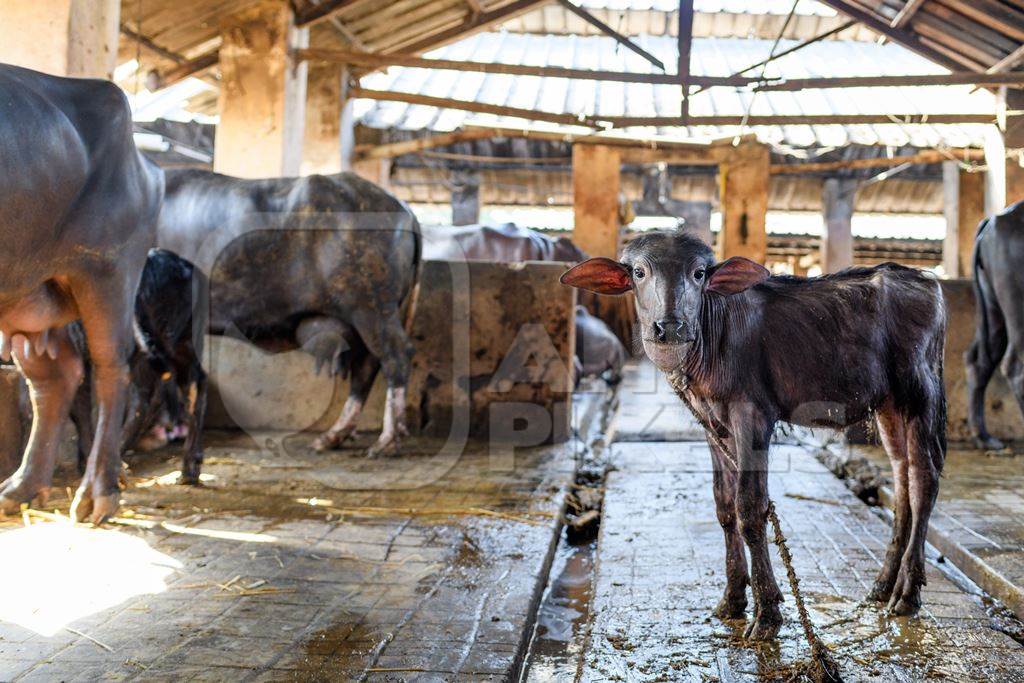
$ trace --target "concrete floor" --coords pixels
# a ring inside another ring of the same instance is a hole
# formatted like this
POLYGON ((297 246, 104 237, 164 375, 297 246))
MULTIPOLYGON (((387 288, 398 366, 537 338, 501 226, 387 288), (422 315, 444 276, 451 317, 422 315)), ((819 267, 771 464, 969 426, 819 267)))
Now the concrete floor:
MULTIPOLYGON (((723 544, 711 497, 709 456, 696 427, 648 364, 629 367, 605 446, 599 439, 590 455, 609 461, 598 540, 571 547, 561 539, 560 510, 577 468, 580 443, 518 451, 514 461, 479 444, 445 453, 437 441, 413 441, 401 457, 367 461, 359 448, 325 456, 274 436, 211 435, 203 488, 175 486, 176 452, 136 459, 120 522, 99 531, 32 515, 0 523, 0 551, 6 562, 0 586, 0 681, 145 680, 419 681, 512 680, 527 660, 527 681, 682 681, 787 680, 807 653, 789 597, 782 609, 787 620, 777 643, 754 646, 742 641, 743 621, 723 622, 709 616, 723 589, 723 544)), ((1020 627, 933 552, 921 619, 889 619, 876 606, 859 604, 879 564, 889 530, 883 514, 858 500, 803 447, 779 445, 773 458, 772 489, 814 620, 850 680, 1024 680, 1024 647, 1006 633, 1020 627)), ((1020 499, 1012 461, 952 455, 935 528, 964 528, 979 556, 994 543, 1004 552, 985 555, 993 563, 1022 548, 1013 512, 1020 499)), ((601 423, 593 396, 584 421, 592 427, 601 423)), ((66 511, 67 501, 57 498, 48 507, 66 511)))
POLYGON ((189 488, 153 479, 174 471, 175 461, 149 458, 133 475, 120 523, 99 531, 41 519, 9 520, 0 534, 0 553, 7 567, 0 591, 0 680, 34 681, 81 680, 468 680, 500 678, 519 666, 557 537, 558 516, 574 467, 573 444, 519 451, 511 469, 476 445, 451 463, 431 454, 432 442, 413 442, 401 457, 367 462, 358 451, 279 457, 236 437, 210 439, 204 488, 189 488), (344 484, 378 474, 383 482, 397 473, 425 484, 415 489, 344 490, 344 484))

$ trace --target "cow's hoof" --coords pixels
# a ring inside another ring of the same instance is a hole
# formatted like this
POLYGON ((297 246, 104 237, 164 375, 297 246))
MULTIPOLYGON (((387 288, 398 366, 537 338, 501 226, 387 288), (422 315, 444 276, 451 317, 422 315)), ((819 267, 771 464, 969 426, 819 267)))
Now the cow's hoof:
POLYGON ((73 521, 81 523, 89 522, 98 526, 115 514, 119 506, 119 493, 115 493, 96 497, 91 496, 86 490, 80 487, 76 494, 70 510, 70 516, 73 521))
POLYGON ((1006 447, 1002 441, 990 435, 980 436, 975 437, 974 441, 977 448, 983 450, 997 451, 1002 450, 1006 447))
POLYGON ((382 438, 369 449, 366 454, 368 458, 386 457, 398 455, 400 451, 400 442, 397 437, 382 438))
POLYGON ((0 486, 0 512, 7 514, 13 514, 20 511, 21 505, 31 503, 35 498, 45 499, 47 489, 24 479, 16 479, 12 476, 0 486))
POLYGON ((312 444, 312 448, 317 452, 324 452, 334 450, 340 450, 342 446, 352 435, 353 431, 337 432, 332 432, 328 431, 316 438, 312 444))
POLYGON ((741 599, 731 599, 727 597, 723 597, 713 611, 713 615, 719 619, 724 620, 738 619, 744 617, 747 605, 747 601, 745 597, 741 599))
POLYGON ((747 628, 744 635, 745 638, 752 641, 767 641, 775 639, 782 625, 782 618, 781 613, 777 605, 770 605, 772 606, 760 609, 749 626, 747 628))

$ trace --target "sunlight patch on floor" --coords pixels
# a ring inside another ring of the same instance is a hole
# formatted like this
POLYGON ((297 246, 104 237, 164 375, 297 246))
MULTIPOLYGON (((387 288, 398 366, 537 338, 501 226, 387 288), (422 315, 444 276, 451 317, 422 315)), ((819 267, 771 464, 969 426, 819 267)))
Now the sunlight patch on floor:
POLYGON ((67 523, 41 523, 0 533, 0 556, 4 561, 3 580, 0 584, 0 621, 13 623, 45 636, 51 636, 79 619, 113 607, 139 595, 165 592, 167 577, 182 566, 177 560, 152 548, 142 539, 122 532, 78 526, 67 523))

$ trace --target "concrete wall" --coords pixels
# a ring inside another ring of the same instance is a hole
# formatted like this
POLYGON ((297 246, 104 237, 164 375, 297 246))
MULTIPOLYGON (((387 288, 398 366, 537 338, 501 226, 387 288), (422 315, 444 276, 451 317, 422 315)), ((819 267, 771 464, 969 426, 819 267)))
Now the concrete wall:
MULTIPOLYGON (((574 347, 574 317, 575 291, 558 283, 564 264, 550 263, 501 264, 495 263, 426 261, 423 268, 412 336, 416 351, 409 385, 407 418, 413 432, 444 436, 463 426, 473 436, 528 431, 561 441, 567 436, 572 386, 570 372, 574 347)), ((250 430, 272 429, 293 431, 327 428, 339 413, 348 390, 347 382, 314 375, 312 358, 298 351, 269 355, 235 339, 210 338, 207 361, 213 384, 208 421, 210 427, 240 427, 250 430)), ((378 377, 360 424, 360 429, 379 430, 383 413, 383 380, 378 377)))
MULTIPOLYGON (((947 398, 949 427, 948 435, 951 440, 957 441, 972 438, 967 423, 967 403, 966 372, 963 357, 973 338, 975 327, 975 302, 971 280, 963 279, 943 281, 942 286, 947 308, 948 326, 944 370, 947 398)), ((986 414, 989 431, 1001 439, 1024 439, 1024 420, 1006 381, 1001 372, 997 372, 988 386, 986 397, 986 414)))

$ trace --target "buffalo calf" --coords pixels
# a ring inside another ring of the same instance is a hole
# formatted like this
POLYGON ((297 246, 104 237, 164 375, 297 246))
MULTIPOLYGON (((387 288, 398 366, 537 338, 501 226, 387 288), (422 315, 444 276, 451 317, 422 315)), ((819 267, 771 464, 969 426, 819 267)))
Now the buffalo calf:
POLYGON ((946 318, 939 283, 921 271, 893 264, 851 269, 818 278, 772 276, 764 267, 738 256, 716 264, 710 248, 693 236, 678 232, 654 232, 639 237, 626 246, 621 263, 601 258, 585 261, 563 275, 564 283, 604 294, 635 292, 644 350, 659 369, 684 376, 696 407, 730 452, 712 451, 715 503, 727 546, 727 585, 716 615, 739 618, 745 611, 748 582, 755 602, 754 618, 747 630, 748 638, 773 639, 781 625, 780 592, 771 568, 766 535, 768 504, 767 451, 777 422, 843 428, 874 414, 893 469, 896 510, 892 539, 869 598, 887 603, 892 615, 916 614, 925 577, 924 548, 929 517, 935 502, 946 449, 946 416, 942 364, 946 318), (744 542, 749 550, 751 563, 748 571, 744 542))
MULTIPOLYGON (((130 388, 127 414, 122 439, 122 449, 133 449, 161 417, 166 416, 172 424, 185 424, 186 431, 180 483, 198 484, 203 457, 201 438, 207 402, 207 376, 201 364, 206 317, 208 286, 205 276, 189 262, 166 250, 153 249, 149 253, 142 275, 135 306, 136 346, 130 358, 130 388)), ((92 383, 86 379, 79 388, 71 409, 71 417, 77 429, 80 467, 92 444, 92 383)), ((89 357, 83 336, 76 323, 68 330, 75 349, 81 359, 89 357)), ((80 367, 88 368, 90 364, 79 361, 80 367)))

